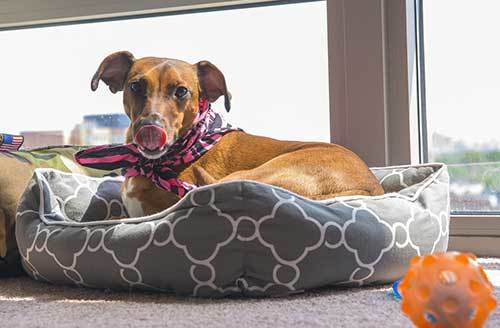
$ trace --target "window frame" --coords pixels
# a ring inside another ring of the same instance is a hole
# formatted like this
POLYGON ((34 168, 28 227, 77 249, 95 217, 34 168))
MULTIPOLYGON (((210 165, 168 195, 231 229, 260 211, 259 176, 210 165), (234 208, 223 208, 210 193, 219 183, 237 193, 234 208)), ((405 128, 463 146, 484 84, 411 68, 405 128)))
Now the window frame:
MULTIPOLYGON (((451 213, 449 248, 454 250, 463 251, 471 251, 477 254, 487 256, 500 256, 500 222, 500 215, 496 212, 487 212, 483 213, 477 212, 457 211, 451 213)), ((415 0, 415 12, 418 34, 418 39, 417 46, 419 49, 418 60, 420 67, 418 71, 419 77, 419 84, 421 88, 419 91, 419 98, 421 102, 419 106, 419 112, 422 118, 420 130, 421 142, 420 147, 421 157, 424 161, 428 161, 427 123, 425 95, 425 75, 424 52, 424 36, 425 31, 423 21, 423 12, 424 0, 415 0)))
MULTIPOLYGON (((422 10, 423 0, 404 0, 396 1, 374 0, 327 0, 330 107, 330 129, 331 141, 348 147, 360 155, 371 166, 384 166, 426 162, 427 141, 423 138, 426 126, 425 103, 425 80, 422 10)), ((3 2, 0 8, 0 31, 7 30, 158 16, 197 12, 317 1, 321 0, 178 0, 173 1, 145 0, 139 3, 124 3, 111 0, 94 1, 55 0, 50 3, 33 0, 3 2), (26 6, 34 9, 26 12, 26 6)), ((494 247, 500 243, 500 216, 494 215, 477 216, 452 214, 450 226, 450 249, 475 252, 479 255, 500 256, 500 247, 494 247)))
MULTIPOLYGON (((411 163, 412 164, 427 162, 426 114, 424 51, 423 0, 380 1, 346 0, 328 0, 327 5, 328 10, 330 95, 331 141, 344 145, 361 155, 370 166, 385 166, 411 163), (375 93, 372 85, 377 85, 375 93)), ((500 223, 500 215, 469 215, 451 213, 449 250, 467 251, 486 256, 500 256, 500 223)))
POLYGON ((0 6, 0 31, 7 30, 66 25, 71 24, 80 24, 118 20, 183 14, 196 12, 217 11, 221 10, 268 6, 283 4, 319 1, 323 0, 221 0, 217 1, 211 0, 174 0, 170 1, 158 0, 143 0, 139 2, 124 2, 113 0, 52 0, 48 2, 33 0, 26 0, 20 1, 10 0, 3 2, 0 6), (26 10, 29 6, 30 10, 26 10))

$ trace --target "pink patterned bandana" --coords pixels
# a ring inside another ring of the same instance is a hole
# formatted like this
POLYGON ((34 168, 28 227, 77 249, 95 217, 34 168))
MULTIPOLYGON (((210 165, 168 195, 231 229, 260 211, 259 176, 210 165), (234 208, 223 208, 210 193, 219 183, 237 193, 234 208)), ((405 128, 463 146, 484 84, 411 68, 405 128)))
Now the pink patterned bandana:
POLYGON ((209 102, 205 99, 200 99, 198 114, 191 129, 172 144, 164 155, 157 159, 146 158, 135 144, 113 145, 106 145, 89 148, 76 153, 75 158, 78 163, 84 166, 102 170, 115 170, 121 168, 124 177, 144 176, 150 179, 160 188, 175 193, 181 198, 190 190, 197 187, 193 184, 180 180, 175 169, 181 166, 194 162, 215 145, 226 133, 240 129, 234 128, 229 124, 225 123, 221 116, 211 109, 209 102))

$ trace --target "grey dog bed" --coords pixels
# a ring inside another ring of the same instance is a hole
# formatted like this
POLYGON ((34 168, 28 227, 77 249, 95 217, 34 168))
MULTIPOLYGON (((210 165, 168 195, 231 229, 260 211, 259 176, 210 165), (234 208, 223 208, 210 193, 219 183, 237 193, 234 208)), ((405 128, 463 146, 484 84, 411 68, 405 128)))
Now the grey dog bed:
POLYGON ((190 192, 177 204, 165 211, 148 217, 113 220, 109 219, 126 215, 119 193, 122 177, 95 178, 48 169, 37 169, 20 202, 17 216, 16 235, 24 269, 32 278, 57 284, 68 284, 96 288, 154 290, 194 296, 217 297, 233 294, 257 296, 262 295, 285 295, 327 285, 360 285, 390 282, 403 276, 411 256, 447 250, 448 240, 449 212, 449 179, 446 167, 440 163, 423 165, 372 169, 386 191, 386 195, 374 197, 360 196, 341 197, 324 201, 313 201, 276 187, 251 181, 235 181, 201 187, 190 192))

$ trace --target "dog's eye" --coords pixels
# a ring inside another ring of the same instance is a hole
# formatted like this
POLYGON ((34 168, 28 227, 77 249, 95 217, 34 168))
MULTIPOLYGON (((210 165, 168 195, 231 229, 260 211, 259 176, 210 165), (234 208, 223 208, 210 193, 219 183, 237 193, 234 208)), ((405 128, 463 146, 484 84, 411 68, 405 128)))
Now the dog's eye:
POLYGON ((183 99, 188 93, 188 89, 182 86, 181 86, 177 88, 175 92, 175 96, 179 99, 183 99))
POLYGON ((134 81, 130 83, 129 87, 132 92, 138 95, 139 95, 143 94, 144 90, 143 85, 140 81, 134 81))

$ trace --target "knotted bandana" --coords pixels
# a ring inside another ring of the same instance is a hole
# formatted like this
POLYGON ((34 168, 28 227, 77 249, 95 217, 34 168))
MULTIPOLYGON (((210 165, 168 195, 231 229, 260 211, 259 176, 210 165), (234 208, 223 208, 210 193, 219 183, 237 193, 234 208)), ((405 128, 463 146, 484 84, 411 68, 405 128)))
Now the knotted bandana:
POLYGON ((97 146, 80 151, 75 154, 76 161, 81 165, 102 170, 109 170, 122 169, 122 174, 126 177, 144 176, 148 178, 160 188, 175 193, 181 198, 190 190, 197 187, 193 184, 180 180, 175 169, 181 166, 194 162, 215 145, 226 133, 240 129, 234 128, 229 124, 225 123, 222 117, 212 109, 207 99, 200 99, 198 112, 191 129, 172 144, 164 155, 157 159, 151 159, 144 156, 135 144, 97 146))

